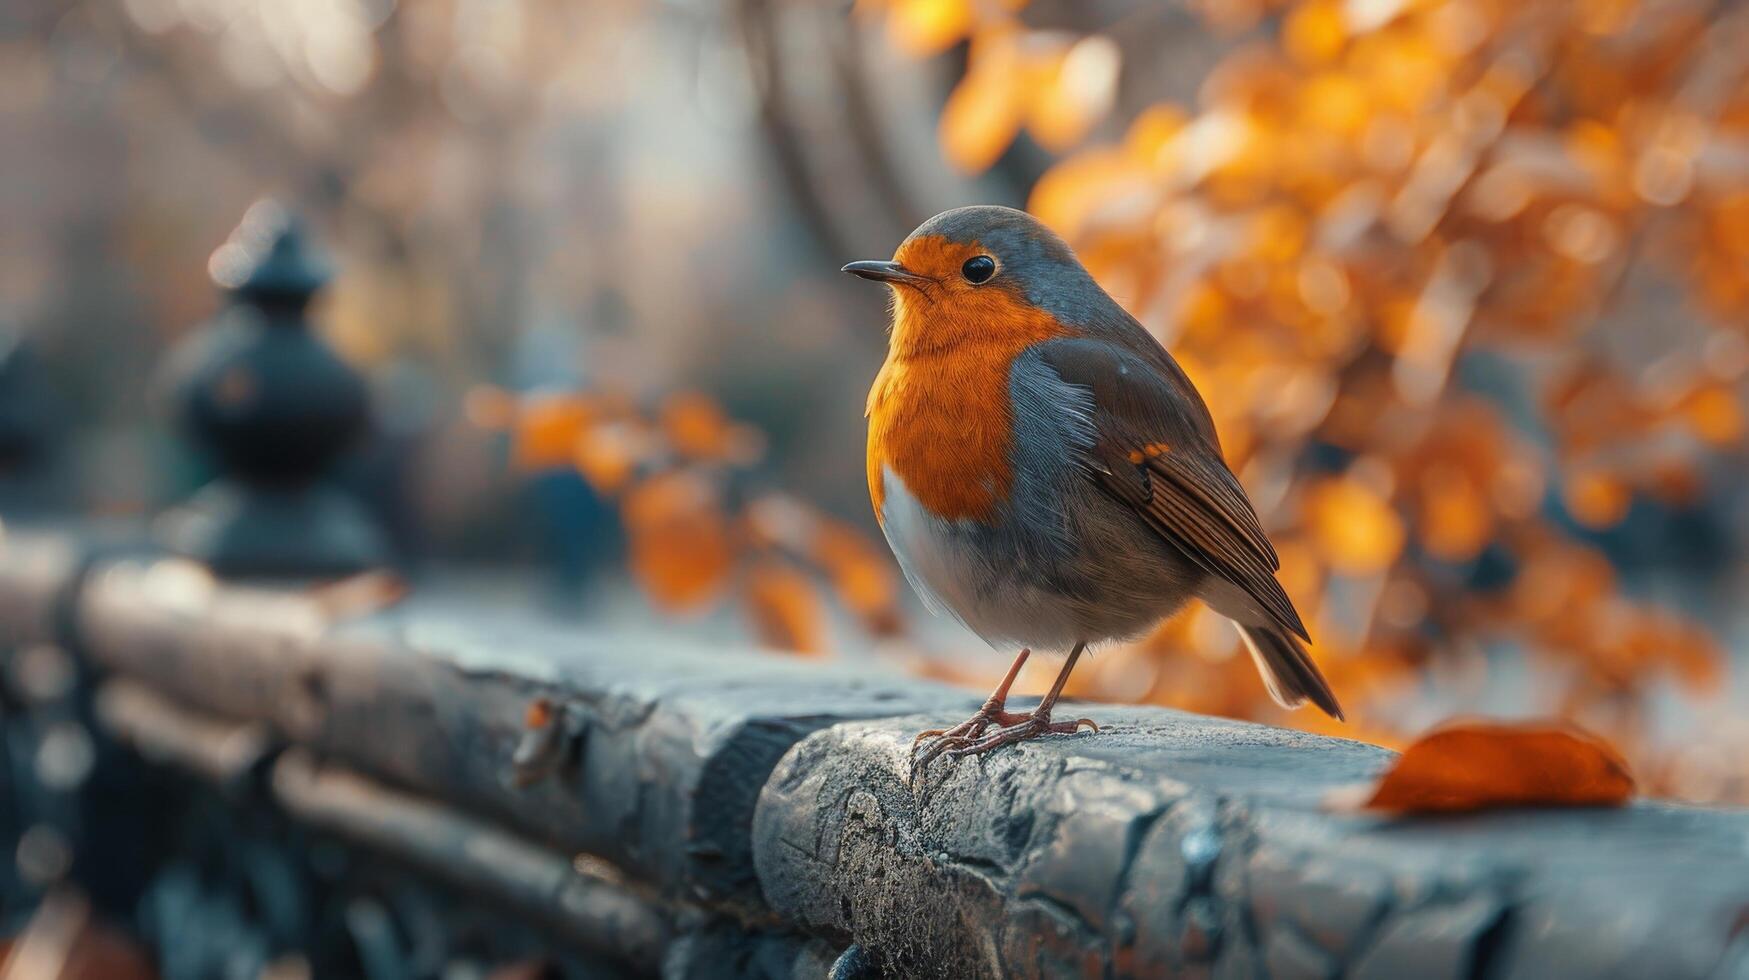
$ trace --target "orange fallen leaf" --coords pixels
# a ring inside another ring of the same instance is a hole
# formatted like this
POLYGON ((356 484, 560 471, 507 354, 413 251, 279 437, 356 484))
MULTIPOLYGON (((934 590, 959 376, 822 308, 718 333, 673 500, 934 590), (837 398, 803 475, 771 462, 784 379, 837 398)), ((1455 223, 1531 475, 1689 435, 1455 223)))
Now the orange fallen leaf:
POLYGON ((1633 797, 1635 784, 1620 754, 1600 738, 1560 722, 1464 722, 1445 726, 1413 742, 1378 781, 1360 808, 1410 813, 1458 812, 1519 806, 1619 806, 1633 797))

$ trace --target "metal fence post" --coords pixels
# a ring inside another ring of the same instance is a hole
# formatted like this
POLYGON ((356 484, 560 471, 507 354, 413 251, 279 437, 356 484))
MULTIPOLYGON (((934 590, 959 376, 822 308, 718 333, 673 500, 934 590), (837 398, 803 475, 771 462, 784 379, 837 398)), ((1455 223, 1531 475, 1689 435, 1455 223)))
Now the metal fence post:
POLYGON ((359 504, 324 480, 334 463, 369 426, 367 390, 359 376, 314 335, 306 313, 310 300, 329 280, 330 270, 297 218, 273 201, 256 202, 208 266, 216 283, 229 294, 229 306, 172 354, 165 372, 180 429, 218 462, 223 475, 160 520, 159 532, 171 550, 203 562, 221 575, 294 577, 345 575, 383 564, 387 553, 383 538, 359 504))

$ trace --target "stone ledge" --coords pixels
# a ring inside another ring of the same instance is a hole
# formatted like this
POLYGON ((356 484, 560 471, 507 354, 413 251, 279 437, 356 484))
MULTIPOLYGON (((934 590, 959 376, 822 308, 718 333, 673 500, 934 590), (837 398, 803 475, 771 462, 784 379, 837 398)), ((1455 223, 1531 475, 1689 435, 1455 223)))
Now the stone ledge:
POLYGON ((1515 811, 1455 818, 1398 820, 1325 811, 1319 804, 1327 790, 1372 777, 1391 754, 1362 744, 1155 709, 1106 707, 1095 712, 1108 726, 1100 733, 1041 741, 936 769, 921 791, 906 785, 909 736, 936 716, 847 723, 811 735, 787 755, 762 794, 755 822, 755 860, 773 910, 815 932, 855 943, 900 976, 1503 977, 1739 977, 1749 941, 1749 813, 1643 803, 1619 810, 1515 811))
POLYGON ((143 681, 180 701, 229 718, 268 722, 286 741, 315 749, 398 785, 495 816, 552 845, 600 856, 675 898, 708 902, 756 919, 765 913, 751 863, 749 827, 758 790, 783 753, 806 734, 840 721, 953 705, 971 710, 974 696, 880 672, 814 665, 757 653, 664 647, 655 639, 608 640, 431 590, 371 616, 338 622, 327 620, 308 592, 210 584, 191 569, 167 563, 123 562, 94 569, 76 605, 77 645, 95 663, 143 681), (547 763, 534 779, 512 762, 530 735, 526 717, 539 700, 555 717, 547 763))
POLYGON ((388 610, 346 619, 302 589, 216 584, 189 567, 140 559, 96 559, 73 539, 10 536, 0 545, 0 620, 11 645, 55 641, 74 647, 93 670, 129 677, 175 702, 241 723, 408 792, 476 814, 563 853, 594 854, 677 910, 713 924, 684 934, 685 976, 712 977, 712 963, 792 963, 761 975, 792 975, 797 949, 854 949, 840 962, 899 976, 1505 977, 1747 977, 1749 966, 1749 812, 1641 804, 1617 811, 1511 812, 1464 818, 1392 821, 1320 810, 1327 789, 1370 778, 1391 756, 1374 746, 1150 708, 1089 708, 1106 730, 1023 745, 991 756, 936 765, 919 791, 906 784, 906 749, 915 730, 964 717, 980 696, 878 671, 750 653, 683 648, 657 637, 608 640, 432 586, 388 610), (528 706, 544 699, 558 720, 529 773, 528 706))

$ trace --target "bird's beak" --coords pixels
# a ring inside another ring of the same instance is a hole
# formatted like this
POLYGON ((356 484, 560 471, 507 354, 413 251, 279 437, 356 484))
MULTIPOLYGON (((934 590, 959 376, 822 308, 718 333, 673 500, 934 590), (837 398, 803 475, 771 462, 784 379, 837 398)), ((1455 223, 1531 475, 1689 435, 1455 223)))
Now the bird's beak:
POLYGON ((866 279, 898 285, 920 286, 929 281, 928 278, 909 271, 895 261, 864 260, 852 262, 844 266, 841 271, 866 279))

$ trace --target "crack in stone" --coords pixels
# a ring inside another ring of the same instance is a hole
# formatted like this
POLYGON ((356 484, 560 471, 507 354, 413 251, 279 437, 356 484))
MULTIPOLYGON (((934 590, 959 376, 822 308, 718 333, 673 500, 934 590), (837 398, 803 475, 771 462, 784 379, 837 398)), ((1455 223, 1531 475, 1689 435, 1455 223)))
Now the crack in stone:
POLYGON ((1477 935, 1472 945, 1469 963, 1465 976, 1470 980, 1489 980, 1499 972, 1505 958, 1505 949, 1510 942, 1517 918, 1517 906, 1508 902, 1500 907, 1494 920, 1477 935))

